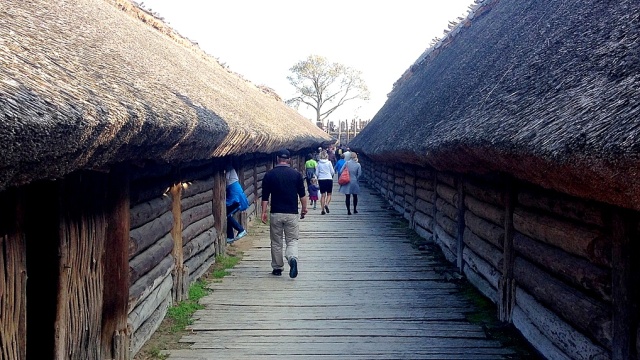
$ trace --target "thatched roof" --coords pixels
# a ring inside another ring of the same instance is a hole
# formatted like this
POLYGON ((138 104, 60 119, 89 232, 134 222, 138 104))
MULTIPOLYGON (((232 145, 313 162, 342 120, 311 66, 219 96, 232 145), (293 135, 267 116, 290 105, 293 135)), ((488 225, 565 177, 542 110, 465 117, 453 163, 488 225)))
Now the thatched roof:
POLYGON ((350 146, 377 160, 431 165, 438 169, 467 173, 507 173, 530 182, 578 196, 640 210, 640 7, 637 0, 599 1, 569 0, 487 0, 433 48, 428 50, 405 75, 371 123, 353 141, 350 146))
POLYGON ((297 150, 328 141, 330 137, 289 107, 223 67, 213 58, 156 18, 132 5, 128 0, 81 0, 75 1, 41 0, 37 1, 3 0, 0 4, 0 148, 0 189, 29 182, 37 179, 61 177, 77 169, 100 167, 118 162, 146 160, 173 163, 254 152, 270 153, 281 147, 297 150))

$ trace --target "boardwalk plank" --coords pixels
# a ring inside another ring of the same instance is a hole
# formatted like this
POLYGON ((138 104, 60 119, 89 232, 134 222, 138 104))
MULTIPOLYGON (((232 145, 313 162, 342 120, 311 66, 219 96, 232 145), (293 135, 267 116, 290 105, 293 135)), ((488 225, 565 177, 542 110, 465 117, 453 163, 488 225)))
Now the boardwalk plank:
POLYGON ((181 342, 190 344, 190 349, 169 350, 170 360, 219 359, 284 359, 465 359, 505 359, 513 357, 513 351, 488 338, 481 326, 466 321, 472 305, 460 295, 458 287, 449 281, 452 268, 450 264, 443 263, 438 254, 418 250, 412 247, 401 216, 388 210, 389 205, 366 190, 360 196, 358 215, 347 216, 343 201, 344 197, 336 191, 330 214, 320 216, 320 209, 313 211, 301 222, 300 241, 299 275, 295 280, 287 277, 288 265, 281 277, 271 276, 268 226, 258 225, 253 232, 259 234, 254 246, 243 254, 243 260, 220 282, 209 285, 213 292, 200 301, 206 308, 196 312, 189 334, 182 338, 181 342))

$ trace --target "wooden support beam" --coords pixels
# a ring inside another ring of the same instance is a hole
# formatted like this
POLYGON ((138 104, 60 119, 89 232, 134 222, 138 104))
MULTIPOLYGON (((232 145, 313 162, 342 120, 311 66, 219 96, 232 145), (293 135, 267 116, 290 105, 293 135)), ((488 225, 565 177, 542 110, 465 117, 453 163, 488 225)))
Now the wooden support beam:
POLYGON ((180 181, 179 183, 174 183, 170 190, 172 202, 173 225, 171 231, 171 236, 173 240, 173 247, 172 254, 175 263, 174 270, 173 299, 176 303, 188 298, 188 292, 189 284, 183 284, 184 275, 182 227, 182 208, 181 204, 183 185, 180 181))
POLYGON ((214 220, 214 227, 216 231, 216 239, 215 250, 217 255, 226 254, 226 180, 224 170, 225 168, 223 162, 217 162, 217 168, 213 174, 214 179, 212 205, 214 220))
POLYGON ((128 311, 129 277, 129 249, 130 213, 129 180, 127 171, 115 171, 110 174, 107 191, 106 214, 107 240, 108 246, 105 246, 104 259, 105 268, 104 277, 102 320, 102 347, 101 351, 103 358, 118 360, 127 360, 129 356, 129 341, 130 335, 127 327, 128 311))

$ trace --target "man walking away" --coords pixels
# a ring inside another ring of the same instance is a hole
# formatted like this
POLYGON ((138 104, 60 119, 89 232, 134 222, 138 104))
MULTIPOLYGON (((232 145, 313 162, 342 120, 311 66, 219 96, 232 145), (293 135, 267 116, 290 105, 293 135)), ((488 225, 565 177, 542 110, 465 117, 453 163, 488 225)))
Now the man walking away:
POLYGON ((286 247, 285 256, 290 267, 289 277, 294 278, 298 275, 297 263, 298 258, 299 223, 298 210, 298 197, 302 205, 300 215, 305 215, 307 211, 307 197, 305 191, 303 178, 301 174, 290 167, 290 151, 283 149, 276 153, 277 159, 277 165, 265 174, 262 185, 262 208, 261 219, 263 223, 267 223, 267 208, 270 198, 270 221, 271 263, 273 275, 280 276, 284 266, 283 251, 283 236, 286 247))

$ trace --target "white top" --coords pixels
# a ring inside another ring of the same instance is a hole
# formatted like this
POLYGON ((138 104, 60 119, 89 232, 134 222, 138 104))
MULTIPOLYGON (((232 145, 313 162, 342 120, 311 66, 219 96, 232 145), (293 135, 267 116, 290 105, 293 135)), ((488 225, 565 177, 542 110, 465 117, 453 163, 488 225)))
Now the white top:
POLYGON ((226 174, 226 185, 228 186, 234 183, 239 181, 239 178, 235 169, 231 168, 233 169, 227 171, 226 174))
POLYGON ((331 162, 327 159, 321 159, 318 161, 318 165, 316 169, 316 175, 319 181, 320 180, 332 180, 335 172, 334 168, 331 162))

